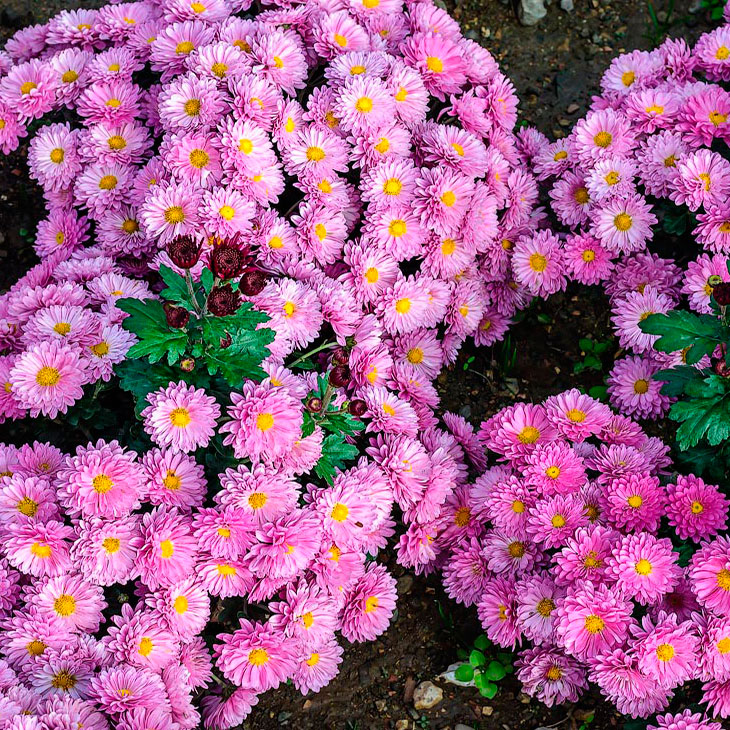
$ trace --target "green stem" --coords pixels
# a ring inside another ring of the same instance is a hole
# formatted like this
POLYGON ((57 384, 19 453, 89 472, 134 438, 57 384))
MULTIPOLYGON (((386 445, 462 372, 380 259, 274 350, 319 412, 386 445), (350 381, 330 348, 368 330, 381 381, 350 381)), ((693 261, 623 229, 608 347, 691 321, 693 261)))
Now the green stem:
POLYGON ((185 269, 185 279, 189 295, 195 311, 198 316, 201 317, 203 316, 203 312, 200 307, 198 303, 194 288, 192 277, 189 269, 185 269))
POLYGON ((330 403, 335 392, 335 388, 328 382, 327 387, 322 401, 322 405, 321 414, 326 415, 329 404, 330 403))
POLYGON ((309 357, 322 351, 328 349, 338 346, 338 342, 327 342, 303 354, 287 366, 291 368, 295 366, 309 357))

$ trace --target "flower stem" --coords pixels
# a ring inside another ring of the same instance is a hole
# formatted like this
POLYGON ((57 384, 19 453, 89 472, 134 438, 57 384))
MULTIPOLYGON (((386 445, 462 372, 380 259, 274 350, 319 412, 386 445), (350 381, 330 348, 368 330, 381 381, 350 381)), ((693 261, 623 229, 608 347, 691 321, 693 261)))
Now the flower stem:
POLYGON ((309 357, 322 351, 328 349, 338 346, 336 342, 327 342, 303 354, 287 366, 291 368, 295 366, 309 357))
POLYGON ((189 295, 193 306, 196 313, 199 317, 203 317, 203 312, 200 307, 197 300, 194 288, 192 277, 189 269, 185 269, 185 278, 189 295))

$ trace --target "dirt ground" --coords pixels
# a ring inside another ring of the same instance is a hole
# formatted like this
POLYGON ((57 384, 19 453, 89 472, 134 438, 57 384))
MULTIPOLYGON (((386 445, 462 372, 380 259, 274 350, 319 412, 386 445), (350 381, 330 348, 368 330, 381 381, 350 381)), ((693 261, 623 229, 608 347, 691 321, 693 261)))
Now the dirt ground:
MULTIPOLYGON (((400 595, 397 614, 388 631, 376 642, 347 648, 340 675, 322 692, 304 698, 291 685, 265 695, 243 727, 249 730, 267 730, 284 727, 300 730, 390 730, 407 726, 408 730, 534 730, 548 726, 578 730, 587 714, 596 711, 591 730, 622 727, 624 720, 595 694, 586 695, 577 705, 550 709, 520 694, 515 680, 502 681, 498 695, 488 702, 475 691, 441 683, 445 698, 433 710, 415 712, 411 698, 417 682, 432 680, 456 659, 456 648, 470 641, 479 632, 474 612, 461 609, 446 598, 435 579, 418 577, 393 564, 400 595)), ((447 6, 469 36, 489 48, 518 89, 521 116, 550 136, 562 136, 582 114, 612 56, 629 49, 650 47, 652 29, 644 0, 575 0, 575 10, 566 12, 553 0, 546 16, 537 26, 527 28, 518 24, 511 6, 492 0, 447 0, 447 6)), ((476 425, 489 414, 519 398, 540 399, 571 386, 589 388, 602 383, 602 372, 591 370, 574 376, 574 365, 581 360, 580 337, 608 340, 611 336, 606 303, 600 292, 577 288, 538 304, 512 330, 507 343, 462 353, 456 367, 438 377, 443 409, 457 411, 476 425)), ((29 241, 44 210, 42 198, 27 173, 23 149, 8 158, 0 156, 0 290, 8 286, 36 261, 29 241)), ((101 6, 99 1, 53 0, 0 0, 0 42, 21 26, 42 21, 62 8, 101 6)), ((661 1, 654 4, 668 33, 692 40, 710 26, 702 13, 691 14, 689 0, 677 0, 672 16, 665 20, 661 1)), ((605 363, 612 361, 614 352, 607 351, 605 363)))

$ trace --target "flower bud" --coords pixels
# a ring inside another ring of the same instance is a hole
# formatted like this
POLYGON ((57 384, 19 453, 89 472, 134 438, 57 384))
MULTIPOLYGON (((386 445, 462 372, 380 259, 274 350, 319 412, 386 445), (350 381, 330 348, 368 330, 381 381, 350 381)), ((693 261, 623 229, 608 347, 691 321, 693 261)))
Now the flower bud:
POLYGON ((188 324, 190 317, 190 313, 184 308, 170 305, 165 307, 166 320, 169 327, 176 329, 182 329, 188 324))
POLYGON ((724 307, 730 305, 730 283, 720 281, 722 282, 713 285, 712 294, 719 305, 724 307))
POLYGON ((194 359, 189 357, 190 358, 184 358, 180 363, 180 368, 185 372, 192 372, 194 369, 196 364, 194 359))
POLYGON ((712 368, 715 373, 719 376, 725 378, 730 377, 730 366, 728 366, 723 358, 712 358, 712 368))
POLYGON ((240 304, 240 297, 238 293, 233 291, 230 285, 213 287, 208 297, 207 304, 208 311, 217 316, 227 316, 235 313, 240 304))
POLYGON ((349 356, 347 350, 341 347, 333 351, 330 357, 330 361, 333 366, 345 366, 349 364, 349 356))
POLYGON ((306 405, 307 410, 312 413, 319 413, 322 411, 323 403, 321 399, 317 397, 312 397, 307 400, 306 405))
POLYGON ((173 264, 178 267, 184 269, 189 269, 195 266, 199 259, 201 250, 201 244, 195 241, 189 236, 179 236, 167 243, 167 252, 173 264))
POLYGON ((252 268, 242 274, 239 284, 239 289, 244 296, 255 296, 261 292, 265 287, 267 282, 267 275, 259 269, 252 268))
POLYGON ((329 374, 329 383, 336 387, 346 387, 350 382, 351 375, 350 368, 346 365, 339 365, 332 369, 329 374))
POLYGON ((368 409, 365 401, 361 399, 354 399, 349 402, 348 409, 349 413, 353 416, 360 418, 364 416, 368 409))
POLYGON ((216 278, 223 280, 227 280, 239 276, 243 271, 247 261, 247 254, 235 245, 228 243, 223 243, 214 247, 209 256, 210 268, 216 278))

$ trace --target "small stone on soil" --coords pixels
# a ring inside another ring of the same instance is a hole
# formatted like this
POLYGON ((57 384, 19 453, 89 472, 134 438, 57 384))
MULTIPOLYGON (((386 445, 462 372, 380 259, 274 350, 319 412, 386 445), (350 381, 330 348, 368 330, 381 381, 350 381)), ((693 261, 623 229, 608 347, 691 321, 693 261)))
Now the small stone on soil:
POLYGON ((413 695, 414 707, 417 710, 431 709, 440 703, 443 698, 443 690, 433 683, 429 681, 425 681, 418 685, 415 690, 413 695))

